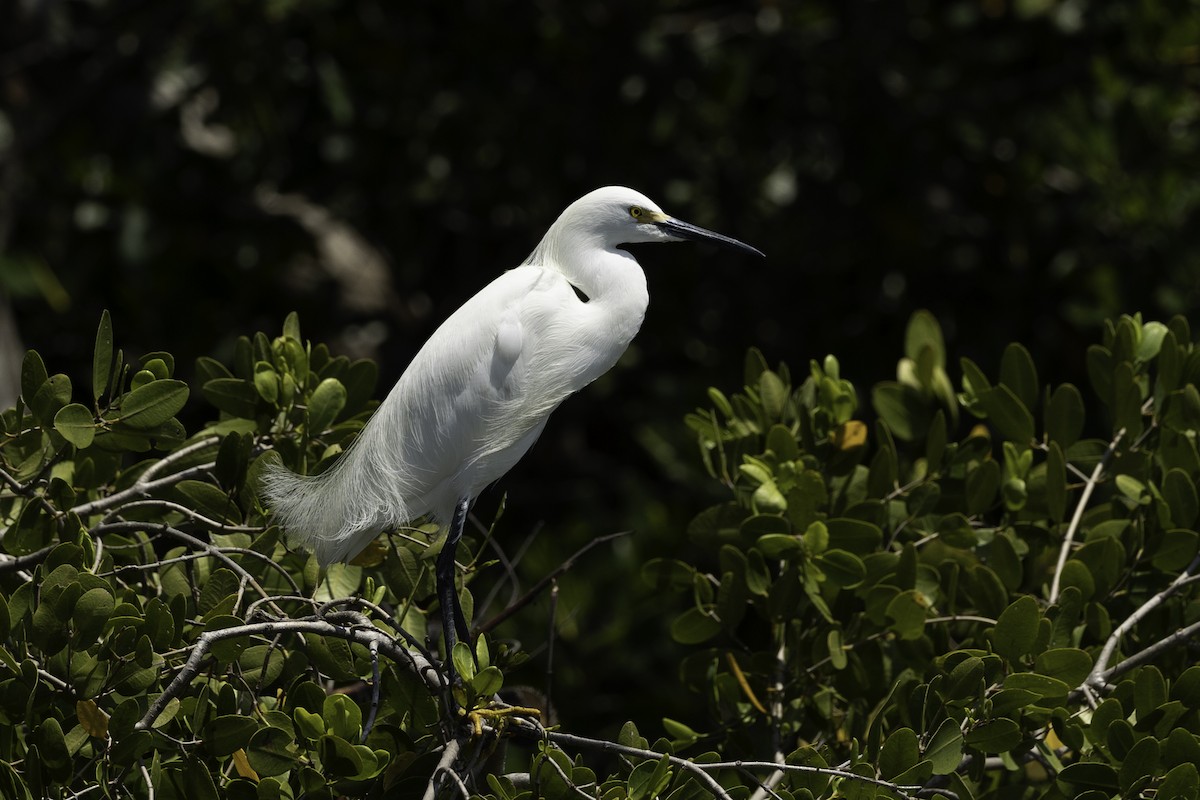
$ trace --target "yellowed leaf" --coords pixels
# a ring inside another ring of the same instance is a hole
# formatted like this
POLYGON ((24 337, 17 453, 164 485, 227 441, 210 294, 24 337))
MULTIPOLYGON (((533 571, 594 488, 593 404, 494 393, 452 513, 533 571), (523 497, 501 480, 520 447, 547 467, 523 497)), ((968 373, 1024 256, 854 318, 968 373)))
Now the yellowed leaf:
POLYGON ((250 765, 244 749, 238 749, 232 755, 233 764, 239 776, 257 782, 261 779, 250 765))
POLYGON ((107 738, 108 726, 110 715, 100 709, 93 699, 77 701, 76 705, 77 717, 84 730, 91 736, 103 739, 107 738))
POLYGON ((840 427, 833 435, 835 444, 840 450, 845 451, 864 446, 867 440, 868 430, 864 422, 857 420, 849 420, 840 427))

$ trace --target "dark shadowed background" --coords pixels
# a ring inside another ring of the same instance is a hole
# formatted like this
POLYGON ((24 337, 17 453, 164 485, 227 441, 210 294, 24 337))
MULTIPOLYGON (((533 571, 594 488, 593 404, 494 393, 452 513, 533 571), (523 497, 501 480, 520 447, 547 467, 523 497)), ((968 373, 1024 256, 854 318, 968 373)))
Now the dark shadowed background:
MULTIPOLYGON (((14 0, 0 6, 0 401, 14 398, 12 365, 24 346, 38 348, 51 369, 85 380, 100 309, 111 309, 118 343, 129 353, 168 349, 190 379, 195 356, 229 357, 237 336, 278 331, 287 311, 299 310, 306 337, 381 363, 380 397, 441 319, 498 273, 521 262, 563 206, 593 187, 620 182, 649 194, 671 214, 755 244, 769 255, 763 262, 696 245, 640 246, 653 300, 643 331, 621 366, 558 411, 537 448, 476 510, 486 525, 505 490, 509 504, 497 532, 511 554, 535 528, 542 531, 520 567, 527 584, 595 535, 634 528, 637 536, 594 552, 561 582, 554 690, 579 729, 687 715, 687 698, 655 690, 678 663, 664 633, 671 612, 636 576, 642 559, 685 545, 685 522, 722 491, 704 476, 681 416, 703 402, 706 385, 738 389, 745 350, 753 344, 802 375, 809 360, 835 352, 863 398, 872 383, 892 377, 906 320, 918 307, 932 309, 946 331, 949 351, 994 369, 1005 342, 1022 340, 1054 381, 1086 382, 1078 356, 1107 316, 1140 310, 1149 318, 1196 314, 1200 251, 1200 4, 1184 0, 1021 0, 744 2, 412 2, 299 0, 175 2, 14 0)), ((545 600, 500 630, 535 650, 547 637, 545 600)), ((522 678, 540 684, 541 655, 522 678)), ((211 417, 196 394, 191 419, 211 417)))

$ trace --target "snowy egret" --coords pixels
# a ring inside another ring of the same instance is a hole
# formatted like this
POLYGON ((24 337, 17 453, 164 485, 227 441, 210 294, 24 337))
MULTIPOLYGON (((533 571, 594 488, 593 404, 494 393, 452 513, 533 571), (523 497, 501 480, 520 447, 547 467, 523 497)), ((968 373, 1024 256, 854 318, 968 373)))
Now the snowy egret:
POLYGON ((452 314, 426 342, 353 444, 333 467, 317 476, 299 476, 276 464, 265 476, 264 492, 277 518, 293 540, 314 550, 322 565, 352 558, 385 529, 426 516, 449 529, 436 563, 436 579, 448 663, 457 636, 470 637, 454 586, 455 552, 470 504, 480 491, 509 471, 534 443, 557 405, 613 367, 640 328, 648 303, 646 277, 633 256, 621 244, 702 239, 761 256, 757 248, 670 217, 646 196, 625 187, 605 187, 588 193, 567 207, 522 265, 499 276, 452 314))

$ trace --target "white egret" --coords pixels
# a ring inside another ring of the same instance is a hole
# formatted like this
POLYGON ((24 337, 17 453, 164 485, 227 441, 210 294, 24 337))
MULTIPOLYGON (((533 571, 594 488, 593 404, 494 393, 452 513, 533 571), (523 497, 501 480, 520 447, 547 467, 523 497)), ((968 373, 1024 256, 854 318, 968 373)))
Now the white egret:
POLYGON ((435 569, 448 664, 456 636, 469 637, 454 587, 455 552, 470 504, 480 491, 506 473, 531 448, 557 405, 613 367, 641 326, 648 303, 646 277, 635 258, 620 244, 704 239, 760 256, 762 252, 741 242, 670 217, 646 196, 625 187, 605 187, 588 193, 567 207, 522 265, 499 276, 452 314, 424 345, 348 451, 327 472, 301 477, 278 465, 267 472, 263 486, 272 510, 293 541, 312 548, 322 565, 352 558, 386 528, 407 524, 424 515, 449 529, 435 569))

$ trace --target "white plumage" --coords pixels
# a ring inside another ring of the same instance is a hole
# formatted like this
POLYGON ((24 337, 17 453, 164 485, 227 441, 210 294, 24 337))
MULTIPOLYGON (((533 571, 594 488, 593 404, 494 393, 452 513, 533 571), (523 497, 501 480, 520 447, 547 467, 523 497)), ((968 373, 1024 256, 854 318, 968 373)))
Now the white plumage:
MULTIPOLYGON (((645 275, 635 259, 620 244, 702 238, 761 255, 755 248, 667 216, 647 197, 627 187, 606 187, 589 193, 566 208, 524 264, 499 276, 450 316, 427 341, 357 439, 334 467, 315 477, 297 476, 279 465, 267 472, 263 488, 274 513, 293 540, 313 549, 322 564, 352 558, 383 530, 428 515, 444 526, 484 488, 507 472, 530 448, 543 429, 551 412, 565 399, 613 367, 641 326, 648 303, 645 275)), ((449 539, 452 547, 461 533, 461 522, 449 539)))

